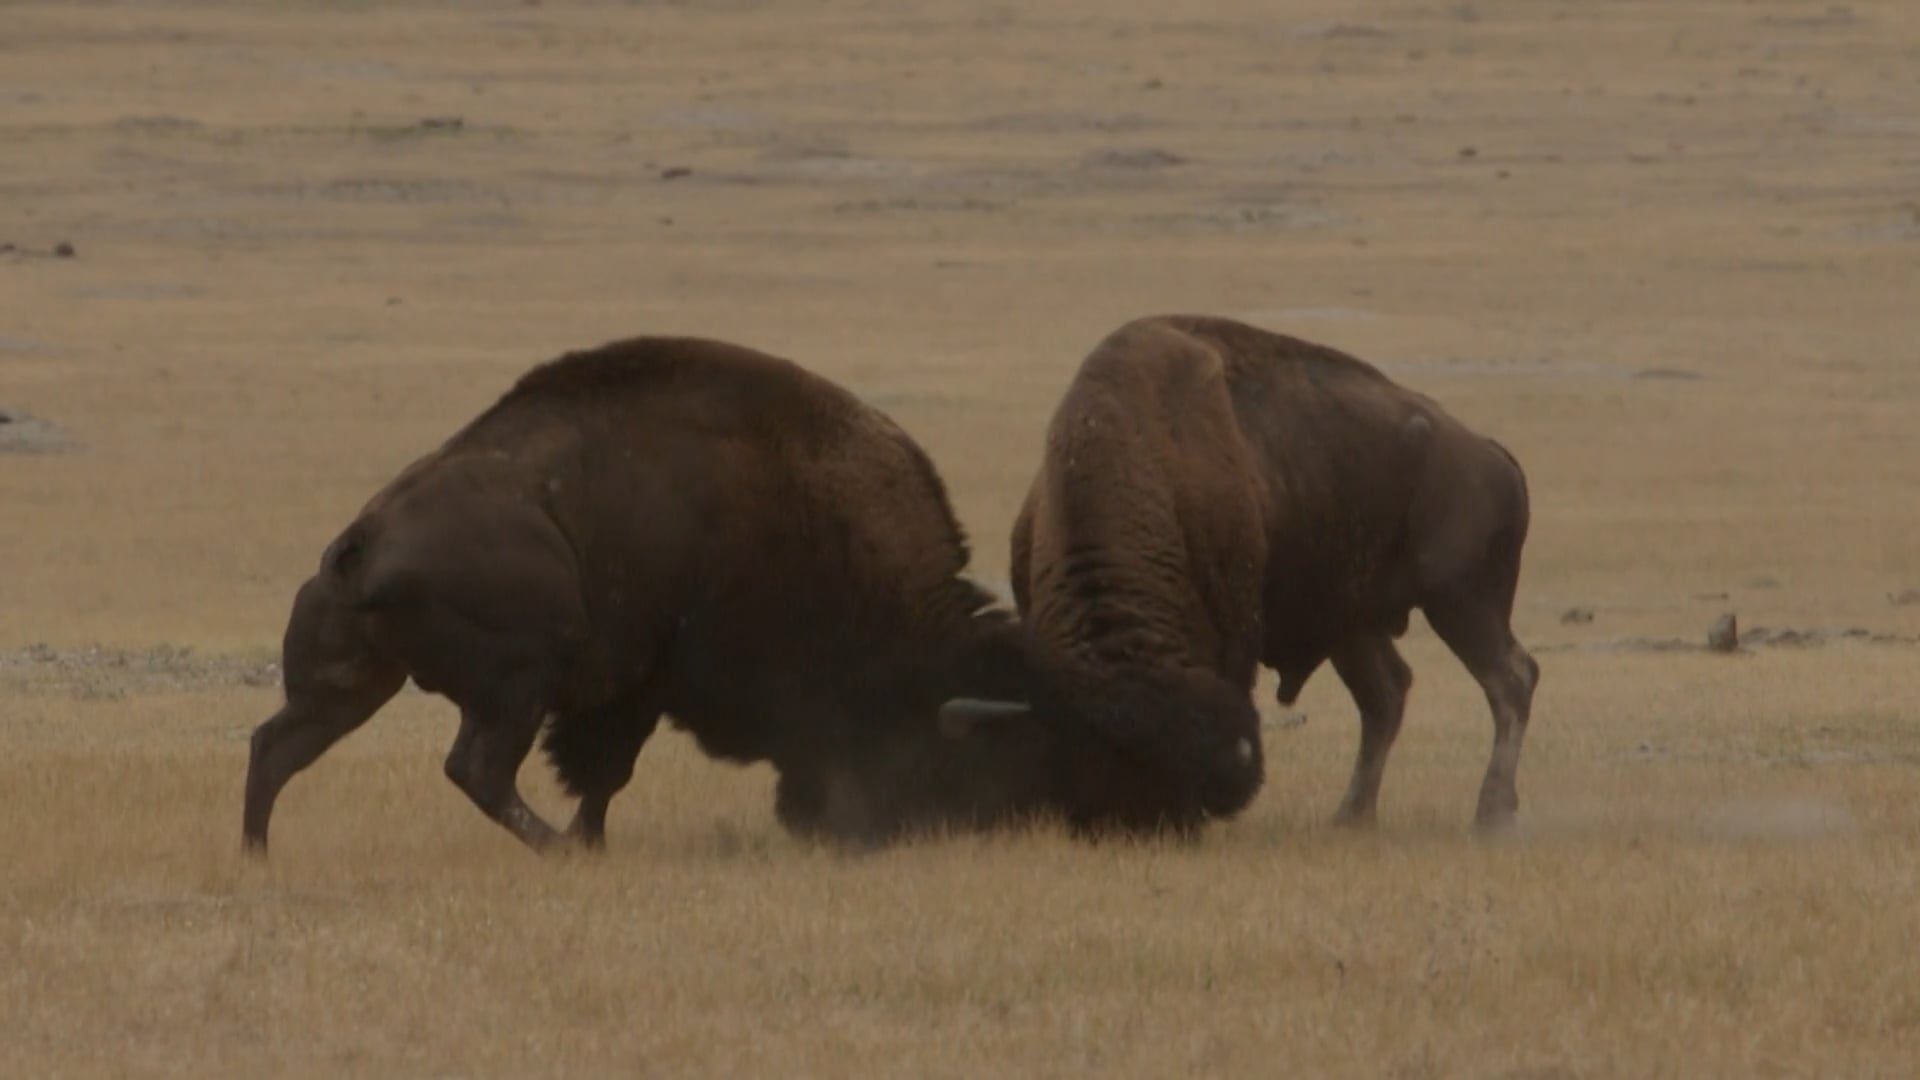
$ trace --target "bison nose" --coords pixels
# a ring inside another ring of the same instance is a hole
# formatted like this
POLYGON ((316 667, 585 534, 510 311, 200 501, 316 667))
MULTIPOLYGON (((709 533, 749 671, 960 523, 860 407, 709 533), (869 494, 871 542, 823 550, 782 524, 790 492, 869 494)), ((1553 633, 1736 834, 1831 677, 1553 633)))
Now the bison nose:
POLYGON ((1252 762, 1254 749, 1251 739, 1243 738, 1237 743, 1236 749, 1237 755, 1242 764, 1248 764, 1252 762))

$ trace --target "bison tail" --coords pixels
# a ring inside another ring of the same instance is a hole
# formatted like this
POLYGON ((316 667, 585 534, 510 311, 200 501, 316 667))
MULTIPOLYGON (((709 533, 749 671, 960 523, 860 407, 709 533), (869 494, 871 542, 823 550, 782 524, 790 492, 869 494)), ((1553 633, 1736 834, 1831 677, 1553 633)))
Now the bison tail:
POLYGON ((375 549, 375 528, 364 518, 351 523, 323 552, 316 577, 336 594, 346 599, 353 609, 364 612, 395 606, 397 600, 395 583, 379 579, 372 566, 375 549))
POLYGON ((319 572, 323 574, 344 577, 352 575, 364 562, 369 531, 365 522, 357 520, 348 526, 324 551, 320 561, 319 572))

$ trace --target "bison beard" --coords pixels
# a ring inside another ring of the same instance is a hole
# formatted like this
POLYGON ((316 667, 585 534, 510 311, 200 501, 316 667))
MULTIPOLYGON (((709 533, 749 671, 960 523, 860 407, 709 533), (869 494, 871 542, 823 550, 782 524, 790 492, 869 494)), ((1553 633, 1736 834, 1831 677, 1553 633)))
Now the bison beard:
POLYGON ((1245 808, 1259 791, 1265 776, 1258 715, 1246 690, 1237 689, 1211 673, 1192 669, 1137 668, 1100 674, 1072 664, 1049 665, 1049 687, 1035 696, 1041 714, 1054 716, 1062 734, 1054 756, 1059 808, 1073 828, 1091 836, 1113 832, 1192 831, 1211 819, 1231 818, 1245 808))
POLYGON ((1036 665, 1029 702, 950 700, 942 709, 942 725, 961 747, 995 743, 1000 750, 980 753, 992 768, 969 770, 968 776, 995 776, 1023 791, 1022 812, 1057 814, 1077 833, 1088 838, 1127 833, 1192 833, 1209 820, 1233 818, 1251 802, 1264 782, 1264 758, 1257 713, 1247 692, 1204 670, 1148 667, 1104 667, 1056 658, 1036 665), (1015 739, 1028 750, 1025 758, 1006 750, 1015 739))

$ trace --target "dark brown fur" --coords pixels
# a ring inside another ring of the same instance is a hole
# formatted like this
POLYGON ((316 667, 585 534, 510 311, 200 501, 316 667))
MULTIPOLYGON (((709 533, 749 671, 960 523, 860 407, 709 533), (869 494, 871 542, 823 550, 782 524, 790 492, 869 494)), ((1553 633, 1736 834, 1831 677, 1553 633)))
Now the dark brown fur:
MULTIPOLYGON (((1315 669, 1330 659, 1362 711, 1362 744, 1339 820, 1371 822, 1385 760, 1400 726, 1412 674, 1393 646, 1416 606, 1485 690, 1497 732, 1475 819, 1483 828, 1507 823, 1519 805, 1514 776, 1539 669, 1508 628, 1530 512, 1525 475, 1506 449, 1466 428, 1428 397, 1400 387, 1367 363, 1328 348, 1218 317, 1170 316, 1138 320, 1109 335, 1085 360, 1052 419, 1043 463, 1013 531, 1011 577, 1036 664, 1035 712, 1062 731, 1063 799, 1070 816, 1086 825, 1186 825, 1239 811, 1262 782, 1258 725, 1249 697, 1259 663, 1279 673, 1281 703, 1292 704, 1315 669)), ((966 725, 965 708, 949 707, 949 721, 966 725)))
POLYGON ((963 750, 934 732, 936 706, 953 694, 1018 692, 1020 643, 1012 618, 962 575, 969 549, 932 463, 903 430, 838 386, 787 361, 742 347, 701 339, 639 338, 567 355, 530 371, 498 402, 378 492, 334 542, 296 597, 283 644, 287 705, 255 732, 247 781, 244 839, 263 850, 273 803, 286 781, 376 712, 408 679, 458 704, 463 719, 445 771, 481 810, 538 851, 559 837, 517 794, 516 773, 545 723, 544 750, 579 806, 570 834, 599 845, 609 799, 629 781, 639 751, 664 713, 716 758, 776 766, 778 816, 794 831, 854 840, 883 840, 912 827, 992 819, 1018 810, 1017 771, 989 776, 980 754, 1018 762, 1023 736, 963 750))

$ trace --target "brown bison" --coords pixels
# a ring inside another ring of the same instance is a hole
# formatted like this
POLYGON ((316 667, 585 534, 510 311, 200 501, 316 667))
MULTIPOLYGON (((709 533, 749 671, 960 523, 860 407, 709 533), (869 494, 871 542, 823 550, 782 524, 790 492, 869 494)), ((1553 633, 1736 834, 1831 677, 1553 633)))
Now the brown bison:
MULTIPOLYGON (((1413 676, 1394 646, 1415 606, 1483 688, 1494 716, 1494 745, 1480 794, 1476 822, 1486 828, 1509 822, 1518 807, 1515 774, 1539 668, 1509 627, 1529 513, 1529 495, 1520 465, 1502 446, 1469 430, 1429 398, 1398 386, 1372 366, 1335 350, 1221 318, 1177 316, 1141 319, 1116 330, 1086 358, 1050 422, 1044 459, 1012 532, 1011 579, 1036 672, 1029 692, 1036 722, 1058 730, 1057 795, 1069 819, 1083 828, 1183 829, 1242 810, 1263 783, 1259 725, 1249 694, 1261 662, 1278 672, 1280 702, 1291 705, 1320 663, 1330 660, 1359 707, 1362 727, 1358 758, 1337 819, 1369 824, 1413 676)), ((950 701, 942 721, 951 734, 1003 730, 1028 701, 950 701)))
POLYGON ((568 354, 529 371, 494 405, 389 482, 326 549, 316 574, 298 590, 283 641, 285 705, 254 732, 245 791, 244 846, 264 852, 274 800, 290 778, 371 717, 409 679, 457 704, 462 718, 445 773, 488 816, 537 851, 563 838, 521 799, 516 774, 545 725, 544 751, 579 807, 567 835, 589 847, 603 844, 605 813, 663 712, 714 758, 776 767, 778 819, 795 832, 860 842, 884 840, 914 826, 993 820, 1023 799, 984 757, 1018 761, 1026 736, 964 747, 938 734, 938 705, 953 696, 1021 693, 1021 638, 1012 616, 961 574, 970 554, 936 469, 896 424, 840 387, 785 360, 719 341, 644 337, 568 354))

